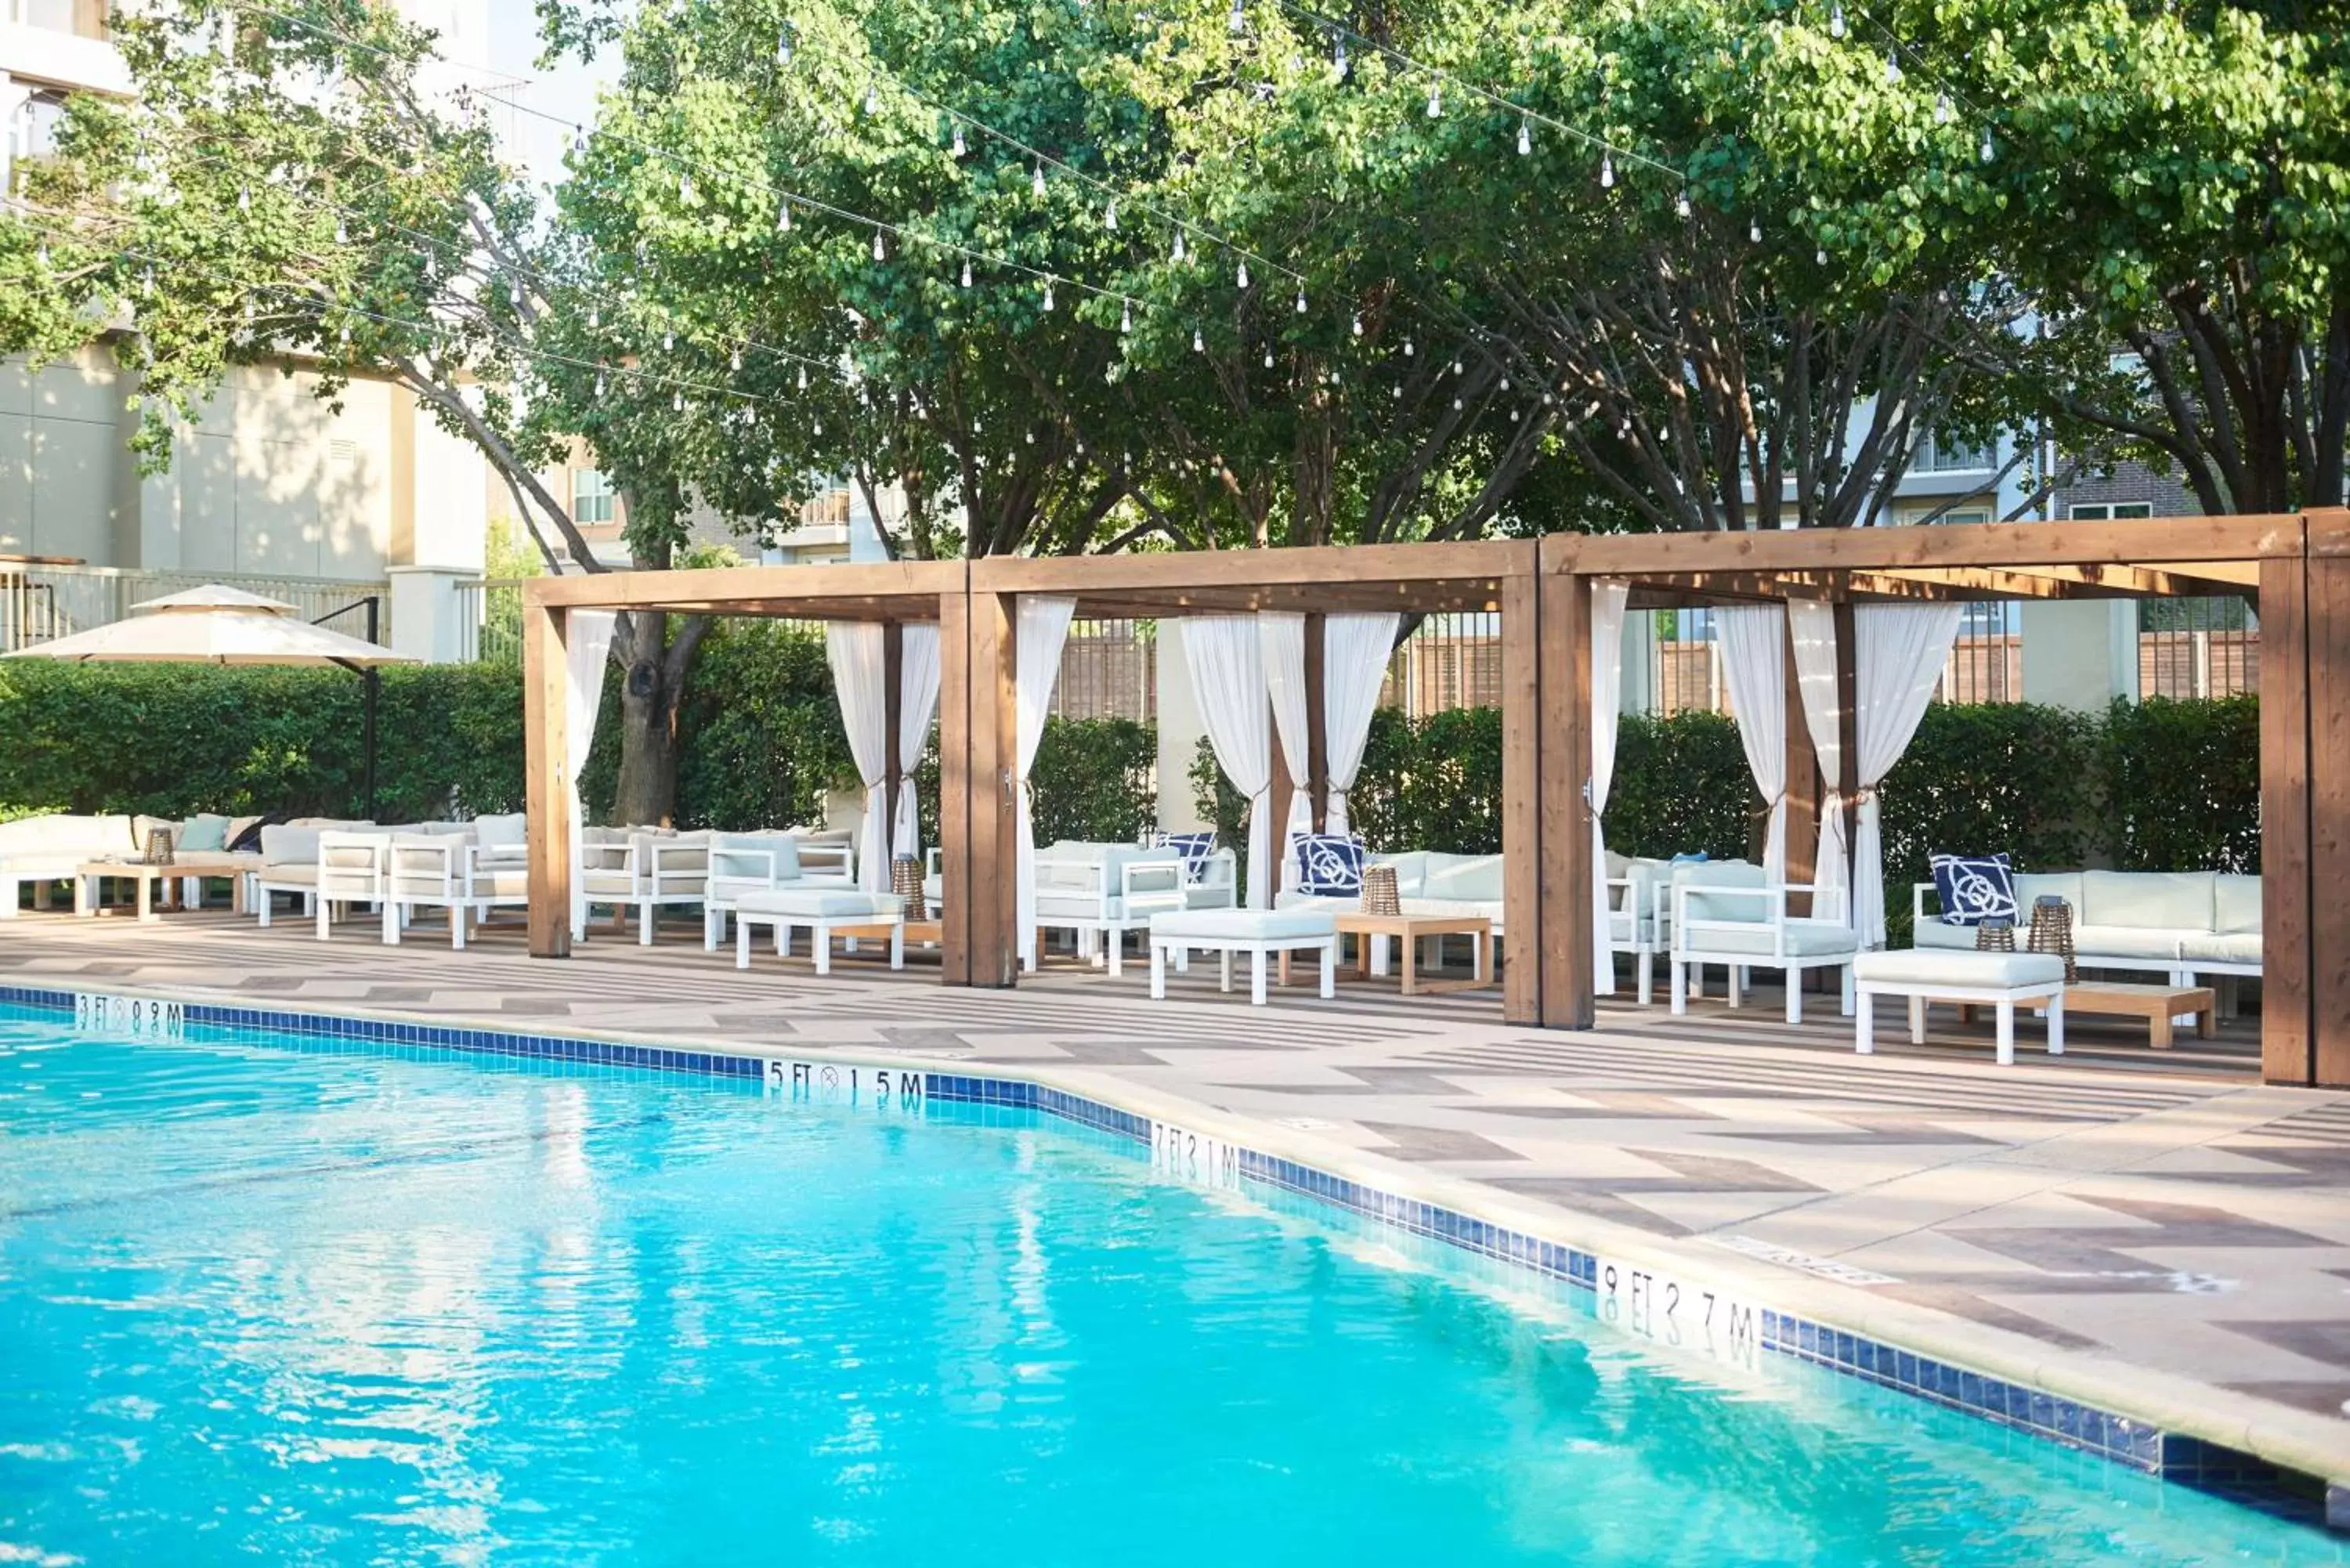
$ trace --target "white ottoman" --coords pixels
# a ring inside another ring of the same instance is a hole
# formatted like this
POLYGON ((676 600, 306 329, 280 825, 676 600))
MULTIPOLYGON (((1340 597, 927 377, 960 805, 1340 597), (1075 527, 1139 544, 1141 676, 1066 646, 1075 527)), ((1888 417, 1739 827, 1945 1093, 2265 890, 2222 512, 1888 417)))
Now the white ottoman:
POLYGON ((2046 1009, 2048 1054, 2062 1054, 2064 982, 2064 960, 2053 954, 1929 949, 1866 952, 1856 955, 1852 968, 1856 992, 1856 1053, 1872 1053, 1872 998, 1878 993, 1908 998, 1911 1044, 1923 1044, 1928 1000, 1991 1005, 1996 1009, 1997 1062, 2010 1065, 2014 1057, 2014 1011, 2018 1002, 2041 1002, 2046 1009))
POLYGON ((873 934, 877 927, 889 929, 890 969, 902 969, 904 898, 848 888, 800 888, 746 892, 733 903, 737 928, 736 958, 738 969, 748 968, 754 926, 773 925, 777 956, 789 956, 791 930, 803 927, 812 931, 814 965, 818 975, 829 974, 831 940, 837 928, 853 928, 857 935, 873 934))
POLYGON ((1168 960, 1196 950, 1217 951, 1221 956, 1221 990, 1232 990, 1232 955, 1244 951, 1252 956, 1252 1003, 1263 1006, 1266 1000, 1266 961, 1269 955, 1280 954, 1285 981, 1288 955, 1299 951, 1318 951, 1321 956, 1320 996, 1333 997, 1336 941, 1336 917, 1331 910, 1302 909, 1216 909, 1163 912, 1151 916, 1149 926, 1152 998, 1165 998, 1168 960))

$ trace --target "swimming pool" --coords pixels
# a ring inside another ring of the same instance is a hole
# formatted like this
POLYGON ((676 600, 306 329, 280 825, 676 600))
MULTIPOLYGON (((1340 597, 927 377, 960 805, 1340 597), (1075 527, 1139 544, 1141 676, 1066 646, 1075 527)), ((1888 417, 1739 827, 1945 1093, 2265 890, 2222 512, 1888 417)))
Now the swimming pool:
POLYGON ((1059 1563, 1238 1557, 1259 1563, 2302 1563, 2345 1560, 2323 1535, 2052 1444, 1778 1357, 1757 1377, 1665 1361, 1590 1319, 1588 1298, 1271 1191, 1210 1191, 1161 1178, 1131 1143, 1028 1111, 944 1104, 818 1107, 739 1080, 354 1048, 191 1026, 184 1043, 80 1038, 49 1016, 0 1008, 0 1562, 639 1563, 791 1562, 1059 1563))

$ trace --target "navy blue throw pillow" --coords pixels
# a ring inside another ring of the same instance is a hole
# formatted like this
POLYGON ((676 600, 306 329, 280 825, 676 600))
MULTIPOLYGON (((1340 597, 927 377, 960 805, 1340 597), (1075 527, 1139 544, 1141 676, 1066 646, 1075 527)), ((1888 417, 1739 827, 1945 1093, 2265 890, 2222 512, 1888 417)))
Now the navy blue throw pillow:
POLYGON ((1361 843, 1347 835, 1298 835, 1294 841, 1298 870, 1298 891, 1321 896, 1357 896, 1361 893, 1365 850, 1361 843))
POLYGON ((1971 857, 1944 854, 1932 855, 1929 861, 1944 924, 1970 927, 1999 919, 2012 923, 2019 915, 2009 856, 2003 853, 1986 857, 1971 857))

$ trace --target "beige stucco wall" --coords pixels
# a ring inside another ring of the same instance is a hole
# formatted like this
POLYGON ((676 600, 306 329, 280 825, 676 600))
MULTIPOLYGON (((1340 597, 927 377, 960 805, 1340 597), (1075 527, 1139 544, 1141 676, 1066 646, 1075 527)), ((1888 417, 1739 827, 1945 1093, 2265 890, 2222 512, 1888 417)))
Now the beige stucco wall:
POLYGON ((126 454, 136 417, 126 406, 130 385, 103 346, 32 372, 19 360, 0 361, 0 553, 74 557, 97 566, 359 579, 380 578, 390 564, 480 566, 483 515, 479 455, 429 427, 403 432, 405 394, 383 382, 354 381, 339 396, 339 410, 315 397, 316 377, 264 367, 235 368, 199 418, 179 431, 169 472, 140 480, 126 454))

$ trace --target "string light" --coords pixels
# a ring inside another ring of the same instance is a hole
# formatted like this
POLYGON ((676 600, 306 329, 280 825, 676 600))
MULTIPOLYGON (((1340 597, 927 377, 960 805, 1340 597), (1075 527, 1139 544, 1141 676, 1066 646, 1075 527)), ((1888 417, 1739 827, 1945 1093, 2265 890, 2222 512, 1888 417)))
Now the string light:
POLYGON ((962 160, 967 154, 967 146, 961 124, 957 123, 952 130, 951 153, 956 160, 962 160))
POLYGON ((1685 220, 1690 218, 1692 211, 1691 204, 1686 192, 1678 193, 1676 200, 1676 212, 1679 218, 1685 220))
POLYGON ((679 182, 679 198, 681 204, 691 204, 693 197, 693 188, 691 175, 687 173, 681 173, 679 182))
POLYGON ((1181 264, 1187 260, 1186 242, 1183 231, 1179 228, 1175 234, 1172 250, 1172 258, 1175 263, 1181 264))
POLYGON ((776 62, 778 66, 787 67, 794 62, 795 50, 791 27, 787 24, 779 32, 776 52, 776 62))
POLYGON ((1750 219, 1749 235, 1750 243, 1760 244, 1762 240, 1762 230, 1758 219, 1750 219))
POLYGON ((1055 294, 1052 283, 1048 278, 1044 286, 1043 300, 1043 310, 1047 313, 1053 312, 1055 306, 1055 294))
POLYGON ((1517 140, 1517 153, 1522 156, 1529 155, 1532 151, 1531 119, 1523 116, 1517 140))
POLYGON ((1934 120, 1937 125, 1947 125, 1952 118, 1951 103, 1947 92, 1938 94, 1934 113, 1934 120))
POLYGON ((1356 313, 1352 317, 1351 326, 1351 336, 1357 338, 1364 337, 1364 327, 1362 318, 1359 313, 1356 313))
POLYGON ((972 274, 970 261, 966 258, 962 264, 960 275, 960 286, 965 289, 971 288, 972 282, 972 274))
POLYGON ((1408 337, 1404 340, 1402 346, 1402 355, 1408 358, 1414 357, 1415 351, 1413 340, 1408 337))
POLYGON ((1228 28, 1231 34, 1238 36, 1245 32, 1247 24, 1243 0, 1232 0, 1228 19, 1228 28))
POLYGON ((1887 85, 1897 85, 1904 78, 1898 58, 1898 50, 1888 47, 1885 64, 1885 79, 1887 85))
POLYGON ((1829 30, 1832 37, 1839 40, 1846 36, 1846 22, 1841 0, 1835 0, 1831 8, 1829 22, 1829 30))
POLYGON ((1113 200, 1107 203, 1105 210, 1104 222, 1107 230, 1116 232, 1118 226, 1117 201, 1113 200))
POLYGON ((868 117, 879 115, 880 108, 880 100, 877 82, 869 82, 863 104, 864 113, 868 117))
POLYGON ((1250 280, 1246 263, 1243 261, 1238 264, 1236 274, 1238 288, 1244 291, 1250 287, 1250 280))
POLYGON ((1987 165, 1994 161, 1994 146, 1992 133, 1989 126, 1983 129, 1980 148, 1980 161, 1987 165))
POLYGON ((886 253, 883 234, 878 228, 873 235, 872 249, 872 259, 878 263, 886 260, 886 253))
POLYGON ((1295 311, 1298 314, 1305 314, 1307 310, 1307 304, 1305 292, 1301 286, 1296 294, 1295 305, 1295 311))
POLYGON ((1335 48, 1333 65, 1335 81, 1343 82, 1348 78, 1350 66, 1343 35, 1336 35, 1335 38, 1335 48))
POLYGON ((1268 346, 1263 356, 1263 367, 1269 370, 1274 367, 1274 355, 1273 349, 1268 346))
POLYGON ((1442 111, 1440 87, 1432 84, 1430 90, 1426 109, 1426 116, 1430 119, 1440 118, 1442 111))
POLYGON ((1200 328, 1195 327, 1192 336, 1191 345, 1194 352, 1204 352, 1203 336, 1200 328))
POLYGON ((1042 161, 1040 160, 1034 167, 1032 177, 1032 193, 1040 199, 1046 194, 1046 186, 1042 161))
POLYGON ((776 228, 777 234, 789 234, 792 228, 791 208, 788 200, 778 202, 776 228))
POLYGON ((1598 179, 1598 182, 1602 189, 1611 189, 1617 182, 1612 161, 1612 154, 1604 151, 1598 179))
POLYGON ((1129 334, 1132 329, 1132 310, 1130 302, 1122 304, 1121 311, 1120 330, 1121 334, 1129 334))

